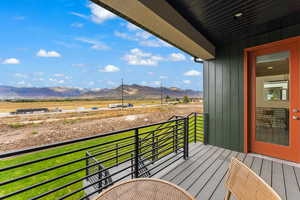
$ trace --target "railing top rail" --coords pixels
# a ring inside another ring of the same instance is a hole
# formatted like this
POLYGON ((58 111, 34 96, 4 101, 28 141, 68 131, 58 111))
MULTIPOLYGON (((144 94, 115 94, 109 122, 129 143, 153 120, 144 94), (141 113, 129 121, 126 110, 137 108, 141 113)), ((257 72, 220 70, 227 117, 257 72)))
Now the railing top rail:
POLYGON ((92 136, 86 137, 70 140, 65 141, 56 143, 28 148, 19 150, 11 151, 3 153, 0 153, 0 159, 3 158, 7 158, 13 156, 19 155, 27 153, 30 153, 47 149, 55 147, 58 147, 76 143, 88 140, 96 139, 110 136, 132 131, 132 130, 146 128, 151 126, 155 126, 171 122, 175 122, 181 120, 179 119, 173 119, 175 120, 171 120, 157 123, 136 127, 128 129, 125 129, 117 131, 104 134, 99 134, 92 136))

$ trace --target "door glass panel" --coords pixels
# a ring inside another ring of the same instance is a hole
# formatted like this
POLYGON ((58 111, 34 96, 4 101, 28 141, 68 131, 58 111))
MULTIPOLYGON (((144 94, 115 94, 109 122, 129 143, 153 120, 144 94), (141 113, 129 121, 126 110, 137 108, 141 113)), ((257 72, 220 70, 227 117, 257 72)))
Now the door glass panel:
POLYGON ((290 107, 289 96, 290 83, 289 60, 290 55, 288 51, 276 53, 256 57, 256 141, 288 146, 289 144, 289 111, 290 107))

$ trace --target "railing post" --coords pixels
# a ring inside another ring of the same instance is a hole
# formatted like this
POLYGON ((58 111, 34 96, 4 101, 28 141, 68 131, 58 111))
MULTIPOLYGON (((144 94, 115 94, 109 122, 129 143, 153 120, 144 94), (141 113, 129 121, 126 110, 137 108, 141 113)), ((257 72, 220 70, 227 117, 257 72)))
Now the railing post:
POLYGON ((189 117, 186 117, 187 125, 187 138, 188 138, 187 142, 189 143, 189 138, 190 132, 189 129, 190 131, 189 127, 190 129, 189 125, 190 127, 189 121, 189 117))
POLYGON ((134 164, 133 157, 134 157, 132 153, 131 156, 131 177, 133 180, 134 176, 134 172, 133 174, 134 170, 134 164))
POLYGON ((152 131, 152 163, 154 163, 155 159, 155 133, 156 132, 152 131))
POLYGON ((135 155, 134 170, 135 178, 138 178, 139 176, 139 149, 140 151, 139 146, 140 146, 139 143, 140 145, 139 140, 139 131, 137 127, 134 131, 135 133, 134 132, 135 136, 135 155))
POLYGON ((118 156, 119 156, 118 153, 118 146, 119 148, 118 143, 116 143, 116 161, 117 167, 119 165, 118 156))
POLYGON ((189 151, 188 153, 189 149, 188 147, 189 143, 189 138, 188 134, 189 136, 188 130, 189 132, 188 127, 188 119, 186 116, 184 119, 184 159, 187 160, 189 156, 189 151))
POLYGON ((157 160, 159 155, 158 154, 159 149, 158 148, 158 136, 156 136, 155 139, 155 160, 157 160))
POLYGON ((175 145, 175 141, 176 129, 174 125, 173 128, 172 134, 173 134, 172 140, 173 152, 175 152, 175 148, 176 150, 175 145))
POLYGON ((203 141, 206 146, 208 143, 209 126, 209 117, 208 113, 204 113, 203 115, 204 119, 204 133, 203 138, 204 136, 204 141, 203 141))
MULTIPOLYGON (((86 176, 90 175, 89 174, 89 167, 88 169, 89 163, 89 157, 88 159, 89 155, 87 151, 86 153, 86 168, 87 166, 86 171, 86 176)), ((88 177, 88 179, 89 179, 89 178, 88 177)))
POLYGON ((178 118, 176 115, 175 133, 175 152, 177 155, 178 151, 178 118))
MULTIPOLYGON (((102 180, 100 179, 104 178, 102 176, 102 172, 101 171, 102 169, 99 163, 98 168, 98 173, 99 171, 98 175, 98 179, 99 181, 98 185, 98 189, 102 188, 102 180)), ((99 190, 99 194, 101 191, 102 190, 99 190)), ((105 181, 106 183, 106 180, 105 181)))
POLYGON ((197 141, 197 114, 195 111, 194 116, 194 143, 198 142, 197 141))

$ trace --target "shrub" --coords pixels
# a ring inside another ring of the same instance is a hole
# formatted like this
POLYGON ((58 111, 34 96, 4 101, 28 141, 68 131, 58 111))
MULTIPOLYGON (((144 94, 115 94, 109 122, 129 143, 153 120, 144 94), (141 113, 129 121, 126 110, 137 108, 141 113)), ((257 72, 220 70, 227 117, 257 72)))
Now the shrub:
POLYGON ((184 96, 183 99, 183 103, 189 103, 190 101, 189 97, 188 96, 184 96))
POLYGON ((17 123, 11 123, 13 124, 8 124, 9 127, 12 128, 16 129, 21 128, 25 126, 25 124, 17 123))
POLYGON ((38 134, 38 131, 33 131, 30 133, 34 135, 38 134))

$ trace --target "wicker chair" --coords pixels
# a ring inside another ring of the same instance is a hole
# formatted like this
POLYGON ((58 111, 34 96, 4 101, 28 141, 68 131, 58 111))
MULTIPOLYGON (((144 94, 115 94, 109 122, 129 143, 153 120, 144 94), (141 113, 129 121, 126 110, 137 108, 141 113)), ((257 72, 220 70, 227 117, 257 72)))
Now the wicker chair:
POLYGON ((99 194, 94 200, 196 200, 184 190, 173 184, 159 179, 147 178, 140 178, 138 179, 134 179, 127 181, 121 182, 116 184, 99 194))
POLYGON ((225 182, 225 186, 228 190, 225 200, 229 200, 232 193, 237 200, 280 200, 281 199, 278 194, 267 184, 266 184, 264 180, 258 176, 250 169, 246 165, 235 158, 232 158, 227 175, 226 181, 225 182))

